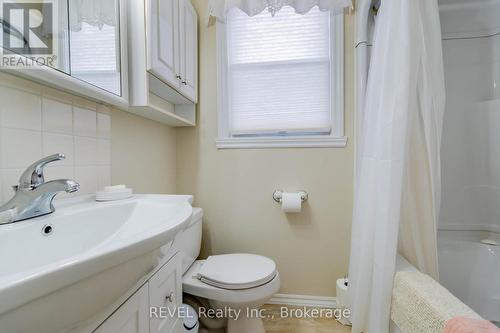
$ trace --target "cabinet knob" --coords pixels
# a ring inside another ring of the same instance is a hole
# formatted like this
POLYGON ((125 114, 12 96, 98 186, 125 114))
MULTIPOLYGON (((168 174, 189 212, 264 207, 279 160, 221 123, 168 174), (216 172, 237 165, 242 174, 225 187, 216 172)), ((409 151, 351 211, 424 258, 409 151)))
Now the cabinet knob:
POLYGON ((171 303, 175 302, 174 301, 175 296, 173 292, 172 292, 167 296, 165 297, 166 301, 170 302, 171 303))
POLYGON ((177 73, 176 77, 179 81, 180 80, 183 78, 178 74, 177 73))
POLYGON ((185 85, 187 85, 187 83, 184 79, 181 83, 185 85))

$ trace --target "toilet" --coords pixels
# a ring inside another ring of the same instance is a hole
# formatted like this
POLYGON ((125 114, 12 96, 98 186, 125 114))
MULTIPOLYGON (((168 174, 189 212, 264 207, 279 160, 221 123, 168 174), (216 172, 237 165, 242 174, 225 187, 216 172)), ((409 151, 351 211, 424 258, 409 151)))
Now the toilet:
POLYGON ((222 325, 226 326, 226 332, 231 333, 261 333, 265 332, 259 308, 269 300, 280 289, 280 278, 274 262, 270 259, 259 255, 238 253, 212 256, 205 260, 196 260, 200 252, 201 244, 203 209, 194 207, 192 216, 189 226, 177 236, 173 244, 174 250, 179 252, 182 258, 183 280, 183 292, 201 300, 200 304, 208 303, 213 310, 217 310, 230 316, 224 320, 222 325))

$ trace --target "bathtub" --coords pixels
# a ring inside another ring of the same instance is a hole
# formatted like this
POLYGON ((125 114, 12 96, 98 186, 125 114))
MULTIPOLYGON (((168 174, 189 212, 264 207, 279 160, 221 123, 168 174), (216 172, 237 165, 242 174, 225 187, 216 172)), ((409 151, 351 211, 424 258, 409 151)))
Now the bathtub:
MULTIPOLYGON (((393 294, 393 307, 391 311, 390 333, 401 333, 403 332, 393 320, 394 320, 406 327, 406 331, 419 332, 428 332, 431 327, 437 329, 432 331, 434 333, 441 333, 446 321, 455 316, 463 316, 473 318, 480 318, 476 312, 457 299, 457 295, 452 294, 449 289, 447 290, 431 279, 426 280, 424 276, 418 275, 399 275, 400 281, 395 283, 393 294), (407 308, 403 307, 409 297, 423 297, 419 299, 420 304, 428 304, 423 309, 421 313, 415 313, 414 308, 407 308), (422 289, 420 290, 414 288, 422 283, 422 289), (429 310, 436 309, 428 313, 425 309, 429 310), (419 322, 417 318, 425 320, 419 322), (429 326, 429 322, 434 324, 429 326), (411 289, 405 289, 407 287, 411 289)), ((447 253, 454 253, 460 256, 458 251, 453 250, 446 244, 446 240, 456 242, 458 239, 454 233, 439 233, 439 254, 442 255, 443 245, 447 253)), ((396 270, 398 275, 401 272, 418 272, 418 270, 402 257, 398 255, 396 262, 396 270)), ((483 239, 484 234, 477 234, 475 240, 479 237, 483 239)), ((449 265, 453 270, 457 266, 449 265)), ((494 314, 496 310, 488 308, 494 314)), ((454 271, 458 276, 462 273, 454 271)), ((445 259, 449 264, 448 258, 439 257, 445 259)), ((467 240, 467 233, 463 235, 467 240)), ((474 242, 478 245, 478 240, 474 242)))
POLYGON ((482 244, 480 240, 492 239, 500 243, 500 234, 480 231, 461 231, 439 230, 438 235, 438 250, 440 283, 449 290, 457 297, 484 318, 496 322, 500 322, 500 246, 482 244))

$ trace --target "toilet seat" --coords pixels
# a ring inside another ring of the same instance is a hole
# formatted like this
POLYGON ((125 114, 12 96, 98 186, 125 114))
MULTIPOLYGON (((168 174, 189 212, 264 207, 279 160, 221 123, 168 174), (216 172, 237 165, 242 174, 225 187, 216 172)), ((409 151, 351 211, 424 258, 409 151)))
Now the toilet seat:
POLYGON ((229 304, 252 304, 269 298, 279 290, 280 286, 280 279, 278 271, 273 279, 262 285, 252 288, 237 290, 225 289, 210 285, 201 281, 198 274, 205 261, 203 260, 196 260, 193 264, 183 276, 183 292, 195 296, 215 301, 228 303, 229 304))
POLYGON ((198 273, 199 280, 209 285, 223 289, 234 290, 240 290, 254 288, 267 283, 273 279, 277 275, 276 265, 273 260, 262 256, 251 254, 228 254, 209 257, 202 265, 198 273))

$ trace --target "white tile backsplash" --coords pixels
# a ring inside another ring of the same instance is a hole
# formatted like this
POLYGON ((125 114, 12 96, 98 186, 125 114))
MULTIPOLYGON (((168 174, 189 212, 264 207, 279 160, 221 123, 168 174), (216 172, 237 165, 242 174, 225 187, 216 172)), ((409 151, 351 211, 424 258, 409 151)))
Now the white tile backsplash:
POLYGON ((75 166, 75 179, 79 182, 81 186, 79 192, 80 195, 90 194, 95 193, 98 189, 98 182, 99 184, 98 177, 97 166, 93 165, 94 166, 75 166))
POLYGON ((59 153, 64 153, 67 159, 57 162, 57 165, 63 166, 74 165, 75 160, 74 155, 74 138, 72 135, 68 135, 53 133, 44 132, 42 136, 42 148, 43 156, 46 156, 59 153))
POLYGON ((102 187, 107 186, 111 185, 111 166, 109 165, 102 165, 97 167, 98 169, 98 188, 104 188, 102 187))
POLYGON ((97 137, 97 112, 92 110, 85 109, 80 107, 74 107, 74 134, 78 136, 97 137))
MULTIPOLYGON (((43 94, 43 89, 22 89, 23 85, 0 82, 0 203, 6 202, 13 194, 11 186, 17 184, 20 176, 26 167, 41 157, 57 153, 62 153, 66 154, 66 159, 49 165, 46 169, 45 176, 46 180, 69 178, 75 180, 81 184, 81 190, 75 195, 90 194, 104 186, 111 184, 111 113, 108 108, 70 95, 62 94, 55 97, 43 94)), ((13 78, 16 83, 20 79, 13 78)))
POLYGON ((37 131, 9 128, 2 128, 1 133, 1 142, 2 160, 1 167, 5 169, 8 168, 21 168, 26 167, 42 157, 42 140, 41 131, 37 131))
POLYGON ((75 173, 74 166, 57 166, 54 164, 51 165, 46 167, 45 172, 45 177, 47 180, 56 179, 74 179, 75 177, 75 173))
POLYGON ((97 164, 100 165, 110 165, 111 163, 111 145, 110 140, 102 139, 98 139, 97 150, 98 148, 98 155, 97 164))
POLYGON ((48 98, 44 98, 42 101, 42 114, 43 130, 48 132, 57 133, 67 134, 71 135, 73 132, 73 117, 72 108, 71 104, 64 103, 48 98))
POLYGON ((97 118, 97 125, 98 137, 101 138, 106 139, 110 139, 111 137, 111 116, 110 114, 106 114, 98 113, 97 118))
POLYGON ((75 136, 74 140, 75 142, 75 165, 80 166, 97 165, 97 159, 98 161, 97 152, 97 138, 81 137, 75 136))
POLYGON ((42 120, 41 112, 41 96, 23 91, 2 86, 0 95, 1 99, 0 107, 1 111, 1 126, 19 129, 41 130, 41 118, 42 120))
POLYGON ((12 196, 14 192, 12 188, 13 185, 17 185, 20 177, 22 173, 25 170, 19 169, 5 169, 1 171, 2 185, 1 192, 5 201, 9 200, 12 196))

